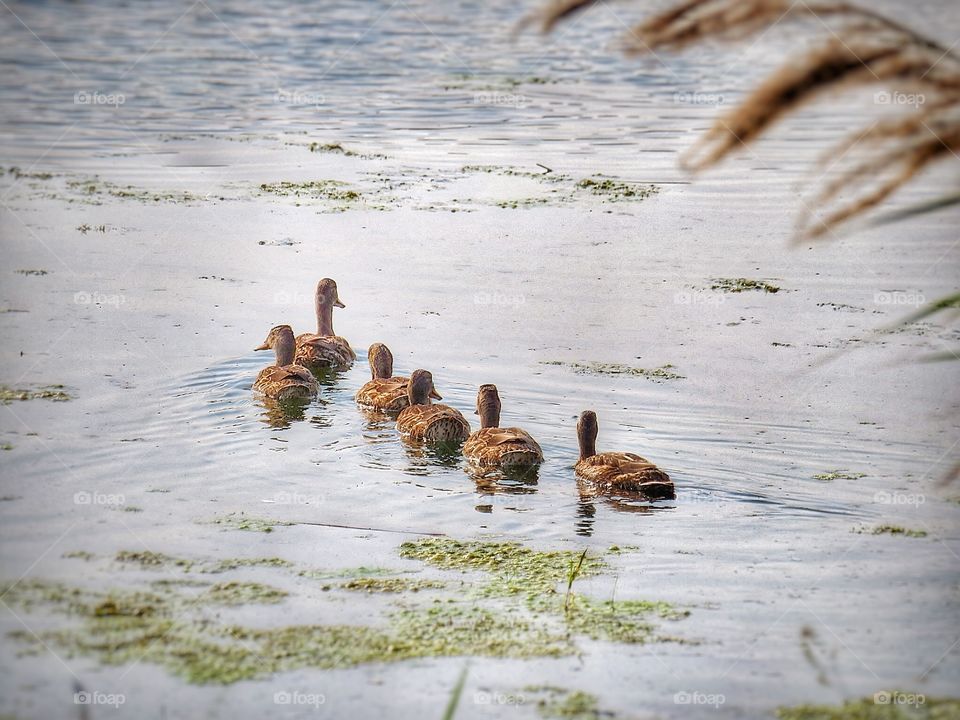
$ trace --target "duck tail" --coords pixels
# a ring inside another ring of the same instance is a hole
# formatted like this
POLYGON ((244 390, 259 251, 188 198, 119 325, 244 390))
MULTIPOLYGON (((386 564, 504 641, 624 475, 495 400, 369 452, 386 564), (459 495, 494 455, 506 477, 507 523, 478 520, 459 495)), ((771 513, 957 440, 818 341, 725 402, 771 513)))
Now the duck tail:
POLYGON ((531 466, 539 464, 542 460, 540 454, 533 450, 527 449, 519 449, 515 450, 510 450, 502 454, 499 459, 502 467, 510 467, 531 466))
POLYGON ((428 442, 461 442, 465 440, 469 434, 468 430, 464 428, 464 424, 456 418, 448 417, 441 417, 431 423, 424 433, 424 440, 428 442))

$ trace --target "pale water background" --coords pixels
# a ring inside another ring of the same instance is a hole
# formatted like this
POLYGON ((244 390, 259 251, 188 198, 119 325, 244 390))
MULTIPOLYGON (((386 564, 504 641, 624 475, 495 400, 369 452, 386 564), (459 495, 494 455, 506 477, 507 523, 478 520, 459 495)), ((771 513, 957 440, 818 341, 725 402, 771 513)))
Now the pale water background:
MULTIPOLYGON (((603 707, 628 716, 764 717, 779 704, 838 701, 896 687, 934 695, 954 692, 959 678, 957 489, 935 483, 958 458, 958 392, 953 364, 912 365, 910 356, 956 346, 957 332, 926 323, 864 348, 856 339, 914 309, 890 299, 933 298, 956 288, 956 212, 818 244, 787 245, 804 179, 816 181, 815 153, 873 113, 872 96, 814 107, 741 156, 690 184, 675 161, 716 114, 799 42, 797 30, 775 30, 755 44, 638 62, 622 59, 611 44, 642 8, 605 4, 547 37, 509 34, 523 10, 508 2, 254 3, 234 0, 220 3, 15 3, 0 9, 3 164, 53 178, 2 176, 3 306, 2 327, 2 383, 19 387, 62 382, 75 401, 14 403, 0 409, 3 443, 1 576, 9 582, 25 576, 103 587, 134 585, 157 575, 121 571, 108 559, 121 550, 150 550, 188 557, 279 556, 307 566, 417 566, 396 559, 397 544, 420 531, 523 540, 541 548, 638 548, 613 559, 618 578, 584 582, 583 592, 672 601, 693 612, 668 630, 701 644, 633 646, 586 642, 584 656, 540 661, 474 660, 458 717, 536 717, 535 707, 483 703, 484 693, 511 693, 527 685, 563 685, 597 694, 603 707), (387 424, 369 424, 351 400, 368 373, 365 361, 333 380, 300 420, 276 426, 248 389, 265 356, 249 352, 275 323, 312 328, 312 288, 321 276, 335 277, 346 305, 334 322, 360 353, 374 340, 393 347, 398 372, 428 366, 448 402, 469 412, 478 383, 496 382, 503 398, 503 421, 530 429, 549 456, 534 486, 478 485, 456 464, 408 453, 387 424), (601 415, 600 448, 636 450, 669 470, 678 498, 649 513, 643 505, 580 502, 572 476, 575 415, 589 406, 601 415), (539 173, 539 164, 578 179, 596 174, 662 185, 660 193, 637 203, 554 202, 538 179, 463 170, 468 165, 508 166, 539 173), (259 184, 322 179, 349 181, 382 204, 334 212, 330 204, 261 194, 259 184), (674 365, 678 380, 580 375, 550 361, 674 365), (296 525, 265 534, 223 531, 206 520, 240 511, 259 517, 380 529, 368 531, 296 525), (84 195, 83 186, 102 182, 192 195, 189 203, 84 195), (767 278, 784 289, 776 294, 710 292, 711 277, 767 278), (803 627, 815 630, 829 671, 826 685, 803 656, 803 627), (922 540, 855 533, 883 522, 928 531, 922 540), (77 493, 119 494, 140 513, 74 501, 77 493), (676 705, 677 692, 724 695, 721 707, 676 705), (339 143, 368 157, 309 152, 309 142, 339 143), (816 481, 813 475, 836 470, 866 474, 857 480, 816 481), (547 196, 544 206, 501 208, 497 203, 547 196), (77 549, 96 554, 92 562, 61 557, 77 549), (841 347, 851 350, 827 365, 814 364, 841 347)), ((19 657, 17 644, 6 641, 0 659, 0 710, 21 717, 73 716, 73 678, 92 690, 125 693, 122 709, 95 708, 93 717, 260 717, 296 711, 274 705, 277 690, 323 693, 327 702, 311 716, 438 717, 464 661, 439 658, 329 672, 305 670, 223 688, 189 686, 155 666, 99 667, 92 658, 19 657)), ((250 613, 263 624, 339 622, 350 611, 324 601, 311 581, 263 570, 247 576, 296 592, 298 600, 250 613)), ((877 5, 949 45, 960 35, 960 18, 951 2, 877 5)), ((902 195, 906 203, 930 193, 956 171, 951 161, 902 195)), ((63 624, 3 608, 2 631, 63 624)))

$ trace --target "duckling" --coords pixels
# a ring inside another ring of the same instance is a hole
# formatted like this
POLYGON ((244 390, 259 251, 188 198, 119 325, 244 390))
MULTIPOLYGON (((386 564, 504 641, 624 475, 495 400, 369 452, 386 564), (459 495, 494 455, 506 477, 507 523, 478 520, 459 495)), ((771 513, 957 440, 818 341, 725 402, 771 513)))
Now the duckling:
POLYGON ((383 411, 392 412, 399 412, 409 405, 408 392, 409 379, 405 377, 392 375, 393 365, 393 356, 386 344, 376 343, 369 348, 368 359, 371 371, 372 379, 361 387, 355 396, 356 402, 361 405, 383 411))
POLYGON ((333 307, 346 308, 339 298, 336 282, 329 278, 323 278, 317 284, 315 300, 318 328, 316 333, 307 333, 296 336, 296 346, 295 363, 314 371, 332 368, 348 368, 357 357, 345 338, 335 335, 333 328, 333 307))
POLYGON ((290 325, 279 325, 271 329, 264 343, 256 348, 256 351, 274 349, 276 357, 276 363, 261 370, 252 386, 254 390, 264 395, 278 400, 307 399, 314 397, 318 391, 317 382, 309 370, 294 363, 295 351, 295 339, 290 325))
POLYGON ((448 406, 431 404, 431 398, 442 400, 441 396, 435 390, 431 373, 425 370, 417 369, 411 374, 408 386, 408 406, 401 411, 397 419, 396 427, 406 439, 431 443, 436 442, 463 442, 470 434, 470 425, 460 412, 448 406))
POLYGON ((580 454, 574 470, 580 480, 581 490, 587 495, 620 495, 624 494, 641 495, 647 499, 673 499, 675 495, 674 486, 668 475, 644 458, 632 453, 610 452, 597 454, 595 447, 598 430, 597 413, 588 410, 581 413, 577 426, 580 454))
POLYGON ((470 435, 463 447, 463 453, 471 462, 482 467, 529 467, 543 462, 542 450, 536 441, 525 431, 517 427, 499 428, 501 403, 496 386, 492 384, 485 384, 480 386, 478 393, 476 414, 480 416, 481 428, 470 435))

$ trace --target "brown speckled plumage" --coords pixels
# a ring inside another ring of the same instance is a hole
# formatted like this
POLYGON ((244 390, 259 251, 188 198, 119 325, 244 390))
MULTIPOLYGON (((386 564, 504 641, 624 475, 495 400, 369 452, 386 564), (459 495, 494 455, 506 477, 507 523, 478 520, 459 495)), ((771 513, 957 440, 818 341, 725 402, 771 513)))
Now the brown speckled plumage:
POLYGON ((325 278, 319 281, 316 289, 315 304, 318 328, 316 333, 305 333, 297 336, 295 360, 297 364, 312 370, 349 367, 357 357, 345 338, 335 335, 333 328, 333 307, 344 308, 344 304, 339 300, 336 282, 329 278, 325 278))
POLYGON ((481 419, 481 429, 470 435, 463 447, 464 454, 473 464, 485 467, 529 466, 539 464, 544 460, 540 446, 527 431, 515 427, 499 428, 500 401, 496 385, 486 384, 480 387, 477 398, 477 413, 481 419))
POLYGON ((381 343, 376 343, 369 348, 368 355, 372 379, 360 388, 354 397, 357 403, 366 407, 389 412, 399 412, 409 405, 408 392, 409 378, 392 375, 393 367, 393 357, 388 347, 381 343))
POLYGON ((631 453, 616 452, 596 453, 595 445, 598 429, 596 414, 586 410, 580 417, 577 428, 580 447, 580 457, 575 467, 581 494, 587 496, 613 495, 620 496, 637 496, 646 499, 671 499, 675 497, 674 485, 667 474, 641 456, 631 453))
POLYGON ((268 397, 280 400, 299 399, 308 399, 314 397, 318 390, 317 382, 309 370, 293 363, 295 341, 292 330, 287 324, 273 327, 262 345, 257 350, 274 349, 276 356, 276 364, 265 368, 260 371, 253 385, 254 390, 268 397))
POLYGON ((446 405, 431 403, 431 397, 442 399, 435 391, 431 374, 425 370, 417 370, 412 373, 408 386, 408 396, 409 406, 401 411, 397 419, 397 429, 406 439, 418 442, 463 442, 470 434, 470 425, 460 412, 446 405))

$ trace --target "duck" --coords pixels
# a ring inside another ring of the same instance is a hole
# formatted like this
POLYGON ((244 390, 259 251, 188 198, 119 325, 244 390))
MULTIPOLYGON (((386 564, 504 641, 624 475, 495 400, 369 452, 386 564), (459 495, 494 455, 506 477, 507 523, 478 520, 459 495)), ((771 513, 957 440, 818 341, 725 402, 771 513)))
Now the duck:
POLYGON ((368 349, 368 361, 370 366, 372 379, 361 387, 355 396, 356 402, 363 406, 387 412, 399 412, 409 405, 408 390, 409 378, 400 376, 393 376, 393 355, 389 348, 383 343, 375 343, 368 349))
POLYGON ((503 428, 499 427, 501 404, 497 388, 494 384, 482 384, 478 390, 476 413, 480 418, 481 428, 470 435, 463 447, 463 452, 470 462, 481 467, 532 467, 543 462, 543 454, 541 448, 531 435, 524 430, 515 427, 503 428))
POLYGON ((336 282, 329 278, 323 278, 317 284, 315 302, 318 328, 316 333, 304 333, 296 337, 295 363, 314 371, 332 368, 348 368, 357 357, 345 338, 335 335, 333 328, 333 308, 345 308, 344 304, 340 301, 336 282))
POLYGON ((595 445, 598 434, 598 421, 595 411, 588 410, 581 413, 577 425, 580 454, 574 470, 580 481, 581 492, 587 496, 606 495, 626 495, 641 496, 645 499, 675 499, 674 486, 668 475, 654 464, 634 453, 618 452, 597 453, 595 445))
POLYGON ((435 390, 432 375, 428 370, 418 369, 411 374, 408 384, 408 407, 404 408, 397 417, 396 428, 407 440, 430 443, 445 442, 462 442, 468 438, 471 431, 469 423, 459 411, 446 405, 432 404, 431 399, 443 400, 435 390))
POLYGON ((253 385, 254 390, 268 397, 279 400, 302 399, 310 399, 318 393, 318 384, 310 371, 294 362, 296 345, 292 328, 288 325, 278 325, 271 329, 265 341, 254 350, 258 351, 273 349, 276 357, 275 364, 262 369, 258 375, 253 385))

